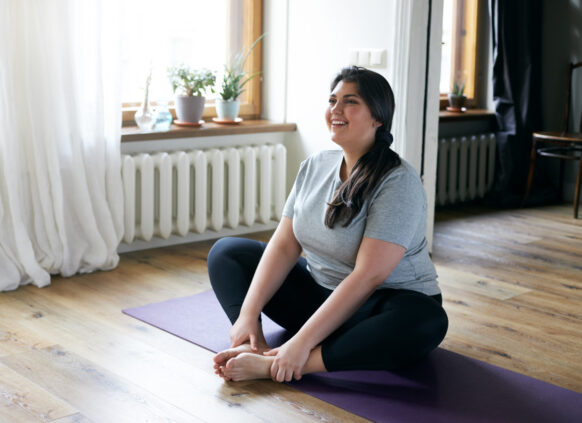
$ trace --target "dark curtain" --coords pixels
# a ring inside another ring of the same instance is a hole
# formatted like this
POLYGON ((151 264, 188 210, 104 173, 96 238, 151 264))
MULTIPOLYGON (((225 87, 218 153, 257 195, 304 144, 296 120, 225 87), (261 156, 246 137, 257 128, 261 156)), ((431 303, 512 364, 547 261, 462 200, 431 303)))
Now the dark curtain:
MULTIPOLYGON (((493 97, 498 126, 497 141, 497 157, 495 183, 488 201, 499 206, 506 207, 519 206, 524 195, 529 164, 529 156, 532 142, 531 133, 535 130, 540 130, 542 114, 541 93, 542 4, 542 0, 489 0, 492 35, 493 57, 493 97)), ((532 192, 531 198, 535 199, 539 192, 532 192)))

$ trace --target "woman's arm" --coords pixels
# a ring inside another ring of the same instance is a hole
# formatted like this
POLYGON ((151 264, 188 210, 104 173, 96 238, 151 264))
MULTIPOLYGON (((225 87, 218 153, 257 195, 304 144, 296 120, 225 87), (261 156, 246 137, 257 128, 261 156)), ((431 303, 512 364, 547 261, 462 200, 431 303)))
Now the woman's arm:
POLYGON ((271 369, 273 378, 278 381, 289 380, 294 377, 298 380, 301 376, 301 371, 308 357, 309 352, 353 315, 358 308, 366 301, 375 290, 394 270, 404 255, 405 248, 396 244, 371 238, 364 237, 359 249, 354 270, 344 279, 327 299, 295 335, 284 345, 268 354, 277 356, 271 369))
POLYGON ((266 248, 256 270, 249 289, 242 306, 240 314, 231 331, 232 347, 236 346, 246 341, 250 341, 252 349, 257 349, 256 333, 248 333, 248 325, 255 325, 262 310, 266 304, 280 287, 290 271, 297 262, 302 249, 294 235, 292 225, 292 219, 283 216, 266 248))

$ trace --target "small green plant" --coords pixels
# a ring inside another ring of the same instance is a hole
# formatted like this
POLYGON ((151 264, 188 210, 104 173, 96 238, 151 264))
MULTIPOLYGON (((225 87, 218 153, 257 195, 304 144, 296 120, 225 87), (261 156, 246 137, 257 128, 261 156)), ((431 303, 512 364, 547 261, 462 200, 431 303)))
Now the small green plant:
POLYGON ((460 71, 458 71, 454 82, 453 87, 451 94, 455 96, 459 96, 460 97, 464 95, 465 83, 465 73, 460 71))
POLYGON ((168 76, 172 86, 174 93, 181 93, 188 96, 203 96, 204 91, 209 90, 214 93, 214 85, 216 81, 216 77, 212 71, 204 69, 200 70, 193 69, 183 64, 168 68, 168 76))
POLYGON ((465 85, 464 83, 455 82, 453 87, 452 94, 456 96, 463 96, 465 85))
POLYGON ((244 54, 241 52, 235 55, 225 67, 225 71, 220 92, 218 93, 224 101, 235 100, 241 95, 244 90, 243 87, 253 78, 262 73, 259 71, 249 75, 244 69, 246 61, 251 52, 261 39, 264 38, 265 34, 263 34, 257 38, 247 51, 244 54))

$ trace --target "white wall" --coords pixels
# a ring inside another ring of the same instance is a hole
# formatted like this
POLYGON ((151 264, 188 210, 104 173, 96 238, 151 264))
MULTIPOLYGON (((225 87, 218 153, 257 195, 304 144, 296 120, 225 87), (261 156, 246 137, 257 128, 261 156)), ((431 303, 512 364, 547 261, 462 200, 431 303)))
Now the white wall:
POLYGON ((389 23, 394 21, 395 0, 365 0, 356 2, 352 0, 264 0, 264 17, 266 36, 263 62, 265 68, 263 106, 263 114, 266 118, 297 123, 298 127, 297 133, 287 135, 288 161, 288 187, 290 188, 301 160, 316 151, 338 147, 330 141, 324 118, 331 80, 342 67, 349 65, 349 50, 367 48, 387 49, 387 66, 373 69, 391 81, 390 68, 391 51, 394 41, 394 26, 389 23))
MULTIPOLYGON (((349 53, 351 49, 364 48, 380 48, 391 50, 393 42, 391 18, 394 14, 392 1, 378 0, 371 0, 356 2, 352 0, 325 0, 321 1, 291 0, 289 10, 288 115, 289 120, 300 122, 300 132, 305 141, 305 149, 307 153, 336 146, 329 139, 327 128, 324 121, 324 112, 326 108, 331 80, 341 68, 349 64, 349 53)), ((374 69, 389 79, 386 68, 374 69)))

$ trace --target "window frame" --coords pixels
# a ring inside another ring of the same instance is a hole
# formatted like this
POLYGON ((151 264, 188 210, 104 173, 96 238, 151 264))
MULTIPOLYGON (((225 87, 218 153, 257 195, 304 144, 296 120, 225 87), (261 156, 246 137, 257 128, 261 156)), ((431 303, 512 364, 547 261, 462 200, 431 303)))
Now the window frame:
POLYGON ((448 95, 451 91, 457 74, 465 68, 467 75, 465 81, 465 95, 467 99, 465 104, 467 108, 474 108, 479 107, 483 90, 479 87, 483 80, 480 74, 483 43, 481 37, 485 36, 484 31, 486 14, 484 10, 482 0, 454 0, 453 13, 453 20, 454 24, 453 31, 450 81, 448 93, 440 93, 440 110, 445 109, 448 104, 448 95))
MULTIPOLYGON (((253 43, 263 32, 263 4, 262 0, 243 0, 242 51, 247 51, 253 43)), ((261 116, 262 80, 262 76, 258 75, 250 80, 245 86, 245 90, 239 99, 241 100, 239 116, 245 119, 257 119, 261 116)), ((259 42, 250 53, 246 62, 245 69, 249 74, 262 71, 262 46, 263 42, 259 42)), ((122 126, 135 126, 134 116, 141 102, 128 102, 122 104, 121 110, 122 114, 122 126)), ((216 110, 213 99, 206 101, 203 116, 205 119, 216 117, 216 110)), ((170 111, 176 119, 174 103, 172 100, 169 104, 170 111)), ((151 105, 156 106, 154 101, 151 105)))

